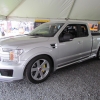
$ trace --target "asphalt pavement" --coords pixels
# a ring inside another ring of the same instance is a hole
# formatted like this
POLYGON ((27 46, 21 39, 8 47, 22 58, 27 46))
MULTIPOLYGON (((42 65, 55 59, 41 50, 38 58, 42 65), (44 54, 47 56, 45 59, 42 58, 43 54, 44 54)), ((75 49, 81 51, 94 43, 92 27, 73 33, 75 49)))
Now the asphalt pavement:
POLYGON ((1 82, 0 83, 0 100, 100 100, 100 60, 92 59, 81 63, 72 65, 65 68, 60 69, 55 72, 56 73, 51 74, 51 76, 45 82, 38 84, 33 84, 27 81, 26 79, 9 83, 1 82))

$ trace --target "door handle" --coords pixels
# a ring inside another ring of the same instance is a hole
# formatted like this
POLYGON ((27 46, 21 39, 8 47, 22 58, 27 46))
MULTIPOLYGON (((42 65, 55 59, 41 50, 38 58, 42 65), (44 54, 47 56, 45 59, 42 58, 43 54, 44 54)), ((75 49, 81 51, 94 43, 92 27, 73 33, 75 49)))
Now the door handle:
POLYGON ((78 44, 81 44, 83 42, 79 41, 78 40, 78 44))
POLYGON ((71 41, 74 39, 69 39, 71 41))

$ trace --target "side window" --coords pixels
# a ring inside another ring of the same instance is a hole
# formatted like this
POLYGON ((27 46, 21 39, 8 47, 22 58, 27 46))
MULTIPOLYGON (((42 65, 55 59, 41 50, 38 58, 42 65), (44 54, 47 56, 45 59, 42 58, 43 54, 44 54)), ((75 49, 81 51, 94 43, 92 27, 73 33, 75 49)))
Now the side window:
POLYGON ((86 25, 80 25, 79 37, 84 37, 88 36, 88 30, 86 25))
POLYGON ((84 24, 71 24, 67 25, 60 35, 59 38, 60 43, 61 42, 65 42, 68 41, 68 37, 69 39, 70 40, 75 38, 84 37, 88 36, 88 30, 86 25, 84 24))
POLYGON ((66 26, 62 33, 63 34, 68 34, 68 33, 72 35, 74 39, 75 38, 78 37, 78 31, 77 24, 70 24, 66 26))
POLYGON ((77 38, 78 36, 78 29, 77 24, 70 24, 67 26, 68 32, 69 33, 73 36, 73 38, 77 38))
POLYGON ((78 37, 78 25, 76 24, 71 24, 67 25, 60 35, 59 37, 59 41, 62 42, 68 41, 67 40, 68 37, 70 39, 68 40, 73 39, 78 37))

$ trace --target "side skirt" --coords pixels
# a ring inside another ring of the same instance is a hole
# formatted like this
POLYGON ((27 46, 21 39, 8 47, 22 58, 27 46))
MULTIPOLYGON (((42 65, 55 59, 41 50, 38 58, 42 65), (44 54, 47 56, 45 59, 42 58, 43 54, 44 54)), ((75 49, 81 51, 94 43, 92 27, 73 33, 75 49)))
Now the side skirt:
POLYGON ((73 64, 82 62, 92 58, 96 57, 96 54, 92 54, 92 55, 86 58, 79 60, 69 63, 62 65, 57 67, 56 70, 62 68, 73 64))

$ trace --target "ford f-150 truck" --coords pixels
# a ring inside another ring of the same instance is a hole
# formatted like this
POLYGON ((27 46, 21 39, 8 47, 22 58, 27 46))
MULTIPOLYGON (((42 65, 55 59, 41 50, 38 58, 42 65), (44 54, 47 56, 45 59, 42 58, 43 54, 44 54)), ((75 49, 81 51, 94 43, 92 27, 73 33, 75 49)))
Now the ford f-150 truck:
POLYGON ((100 38, 99 33, 91 33, 87 24, 82 22, 64 21, 60 21, 56 22, 53 22, 45 23, 41 25, 28 34, 13 36, 15 37, 8 37, 0 39, 0 81, 4 81, 8 82, 16 80, 19 80, 24 78, 25 75, 30 82, 34 83, 38 83, 42 82, 48 78, 51 73, 52 72, 60 68, 76 63, 78 63, 91 58, 96 57, 99 59, 100 59, 100 38))

